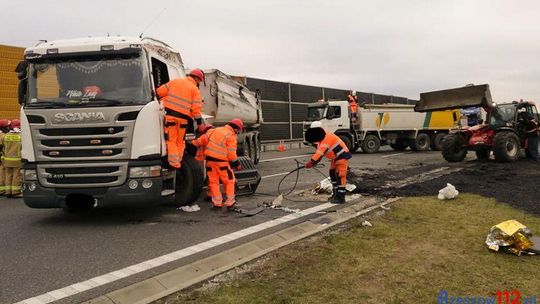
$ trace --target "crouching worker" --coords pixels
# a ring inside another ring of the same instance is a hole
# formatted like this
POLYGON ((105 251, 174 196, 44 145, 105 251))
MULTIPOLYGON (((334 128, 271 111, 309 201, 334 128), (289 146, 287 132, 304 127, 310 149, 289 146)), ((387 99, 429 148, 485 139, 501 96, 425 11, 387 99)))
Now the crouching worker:
POLYGON ((329 173, 333 189, 333 193, 330 199, 330 203, 341 204, 345 203, 346 186, 347 180, 348 161, 352 156, 344 142, 337 136, 331 133, 327 132, 321 127, 315 127, 307 130, 305 134, 305 139, 309 142, 317 145, 317 149, 310 160, 305 164, 305 168, 311 168, 319 162, 320 162, 324 155, 331 160, 331 164, 329 173))
POLYGON ((206 168, 209 194, 211 198, 212 203, 215 208, 221 208, 223 205, 223 198, 220 189, 220 181, 224 185, 226 197, 224 204, 229 209, 235 206, 236 202, 235 195, 235 188, 236 180, 231 166, 238 170, 241 170, 241 166, 238 160, 236 152, 237 148, 237 134, 241 132, 243 128, 243 122, 239 119, 234 119, 226 125, 213 129, 191 142, 196 148, 204 147, 204 153, 206 161, 206 168))

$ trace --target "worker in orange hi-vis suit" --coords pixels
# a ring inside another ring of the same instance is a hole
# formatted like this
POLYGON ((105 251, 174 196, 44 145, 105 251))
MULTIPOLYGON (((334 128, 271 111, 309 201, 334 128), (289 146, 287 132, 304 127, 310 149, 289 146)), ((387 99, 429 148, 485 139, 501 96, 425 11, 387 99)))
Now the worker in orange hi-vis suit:
POLYGON ((166 112, 165 121, 165 130, 168 159, 170 166, 176 168, 180 168, 185 148, 185 139, 186 129, 191 121, 195 120, 200 130, 204 124, 201 114, 202 104, 202 100, 200 92, 198 88, 199 84, 205 80, 205 76, 203 71, 199 69, 193 69, 187 77, 175 79, 157 88, 156 92, 164 106, 166 112))
POLYGON ((348 161, 352 156, 352 155, 344 142, 336 135, 330 132, 326 132, 322 127, 315 127, 307 130, 305 134, 306 141, 317 144, 317 149, 309 161, 305 164, 305 168, 311 168, 320 161, 325 156, 331 160, 331 163, 329 173, 333 188, 333 194, 329 201, 332 203, 341 204, 345 203, 345 196, 346 192, 348 161))
POLYGON ((356 95, 356 91, 351 91, 351 94, 348 95, 349 109, 350 109, 351 117, 354 120, 356 120, 357 116, 358 106, 358 100, 356 95))
POLYGON ((237 134, 243 131, 243 122, 239 119, 234 119, 225 126, 216 128, 208 132, 195 140, 191 142, 196 148, 205 147, 204 151, 206 162, 206 168, 209 194, 214 207, 219 208, 223 207, 223 197, 220 190, 220 181, 224 185, 226 197, 225 202, 225 206, 229 209, 233 207, 236 203, 235 194, 235 186, 236 180, 231 166, 238 170, 242 170, 236 153, 237 147, 237 134))

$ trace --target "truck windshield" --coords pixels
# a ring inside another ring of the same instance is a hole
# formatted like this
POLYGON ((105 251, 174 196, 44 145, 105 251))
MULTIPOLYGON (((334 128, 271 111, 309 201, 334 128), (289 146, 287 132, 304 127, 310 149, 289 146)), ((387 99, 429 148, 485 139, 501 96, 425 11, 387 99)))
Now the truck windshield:
POLYGON ((496 129, 507 125, 507 123, 511 123, 515 121, 516 108, 513 104, 509 104, 507 105, 500 105, 492 109, 490 116, 490 124, 491 128, 496 129))
POLYGON ((308 107, 308 115, 307 119, 310 121, 314 121, 323 119, 325 114, 326 106, 322 107, 308 107))
POLYGON ((145 104, 151 100, 149 80, 146 65, 140 53, 132 54, 113 54, 94 56, 47 59, 30 62, 30 72, 28 84, 28 97, 26 105, 28 107, 105 106, 120 105, 145 104))

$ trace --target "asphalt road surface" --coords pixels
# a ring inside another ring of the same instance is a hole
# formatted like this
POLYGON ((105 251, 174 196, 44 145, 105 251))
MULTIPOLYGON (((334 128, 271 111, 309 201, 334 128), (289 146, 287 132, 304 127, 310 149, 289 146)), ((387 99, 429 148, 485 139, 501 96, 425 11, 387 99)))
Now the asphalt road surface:
MULTIPOLYGON (((210 210, 210 203, 198 201, 201 211, 193 213, 185 213, 170 207, 159 207, 135 210, 96 210, 82 214, 70 214, 54 209, 49 210, 31 209, 25 206, 21 199, 0 198, 0 303, 14 303, 58 289, 212 239, 286 215, 282 210, 267 210, 253 217, 242 217, 238 214, 210 210)), ((295 158, 305 163, 313 149, 299 149, 283 152, 264 152, 258 168, 263 178, 256 195, 240 197, 239 202, 244 208, 252 208, 263 202, 270 202, 277 196, 277 184, 285 174, 296 167, 295 158)), ((72 303, 87 300, 210 255, 220 251, 308 219, 308 216, 190 256, 83 292, 79 292, 58 303, 72 303)), ((415 166, 419 164, 446 165, 439 152, 397 152, 387 148, 376 154, 355 153, 350 163, 352 169, 397 169, 415 166)), ((324 177, 314 170, 302 170, 297 189, 310 188, 324 177)), ((289 207, 303 209, 313 207, 315 203, 302 203, 284 202, 289 207)), ((290 187, 294 180, 293 176, 284 182, 284 188, 290 187)), ((322 171, 327 172, 326 166, 322 171)))

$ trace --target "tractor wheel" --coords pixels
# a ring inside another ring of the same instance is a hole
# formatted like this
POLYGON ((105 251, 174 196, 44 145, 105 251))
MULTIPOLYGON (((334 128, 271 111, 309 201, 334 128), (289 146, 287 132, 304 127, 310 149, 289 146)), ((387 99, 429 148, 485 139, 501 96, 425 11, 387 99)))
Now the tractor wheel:
POLYGON ((370 134, 364 138, 364 139, 361 145, 362 150, 366 153, 374 153, 378 152, 379 149, 381 144, 379 139, 376 135, 370 134))
POLYGON ((411 150, 416 151, 425 151, 429 149, 431 140, 429 135, 425 133, 419 133, 415 139, 411 141, 409 147, 410 145, 411 150))
POLYGON ((408 142, 407 141, 402 139, 400 140, 398 139, 394 144, 390 144, 390 145, 394 150, 398 151, 402 151, 406 150, 408 146, 408 142))
POLYGON ((431 139, 431 144, 430 146, 431 150, 438 151, 442 150, 442 142, 445 137, 448 134, 446 133, 437 133, 433 135, 431 139))
POLYGON ((507 131, 503 131, 497 133, 494 138, 493 151, 496 161, 503 162, 511 162, 515 161, 519 158, 520 150, 519 138, 515 133, 507 131))
POLYGON ((490 149, 485 148, 487 149, 483 149, 477 150, 475 151, 476 155, 479 160, 488 160, 490 156, 491 152, 490 149))
POLYGON ((460 162, 464 160, 467 154, 467 151, 465 147, 465 138, 460 134, 457 133, 447 134, 441 144, 442 150, 442 154, 445 160, 449 162, 460 162))

